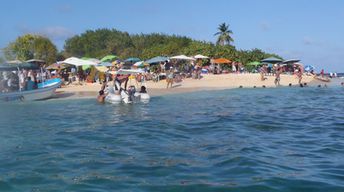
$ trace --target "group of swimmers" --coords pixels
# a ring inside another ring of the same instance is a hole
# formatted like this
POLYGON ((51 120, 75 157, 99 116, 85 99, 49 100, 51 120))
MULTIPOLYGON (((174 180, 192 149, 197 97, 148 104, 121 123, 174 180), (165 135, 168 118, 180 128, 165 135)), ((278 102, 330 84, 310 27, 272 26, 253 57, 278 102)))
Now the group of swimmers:
MULTIPOLYGON (((122 90, 123 91, 127 92, 130 95, 135 93, 136 91, 135 86, 130 86, 128 90, 127 88, 127 84, 130 77, 130 75, 116 75, 113 82, 114 86, 114 94, 119 95, 121 95, 122 90), (124 90, 121 86, 122 83, 125 83, 124 88, 125 86, 124 90)), ((107 83, 108 82, 104 81, 97 97, 97 101, 100 103, 104 103, 106 96, 112 91, 107 91, 105 90, 110 88, 107 83)), ((146 87, 142 85, 140 90, 139 93, 147 93, 146 87)))

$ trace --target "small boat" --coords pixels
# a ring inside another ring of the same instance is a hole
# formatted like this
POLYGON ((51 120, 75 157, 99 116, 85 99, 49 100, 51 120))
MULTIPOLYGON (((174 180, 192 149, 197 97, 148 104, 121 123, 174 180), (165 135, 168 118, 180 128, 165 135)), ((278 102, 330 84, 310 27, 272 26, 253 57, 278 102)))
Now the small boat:
MULTIPOLYGON (((15 101, 31 101, 47 99, 51 97, 55 94, 55 90, 59 87, 60 87, 62 82, 61 79, 57 78, 55 79, 50 79, 38 84, 37 89, 29 90, 19 90, 7 92, 0 92, 0 101, 6 101, 4 102, 15 101)), ((16 64, 1 64, 0 67, 0 72, 6 72, 4 73, 12 72, 14 75, 15 73, 13 72, 17 72, 22 69, 33 70, 39 70, 39 67, 35 65, 28 63, 20 63, 16 64)))
POLYGON ((6 92, 8 93, 0 93, 0 101, 6 101, 4 102, 15 101, 30 101, 41 100, 50 98, 55 94, 55 90, 61 85, 62 81, 59 79, 54 79, 54 83, 47 84, 46 83, 44 87, 32 90, 24 91, 6 92))
POLYGON ((318 76, 314 76, 315 79, 325 82, 330 82, 331 81, 328 77, 324 76, 325 77, 318 76))
MULTIPOLYGON (((105 99, 106 102, 114 104, 122 103, 129 104, 137 102, 149 103, 150 98, 149 94, 146 91, 142 92, 137 92, 135 86, 131 85, 128 89, 129 90, 125 90, 121 88, 118 82, 113 86, 109 86, 106 91, 108 94, 105 99)), ((115 73, 118 74, 133 75, 138 74, 144 74, 145 72, 141 70, 124 69, 120 69, 120 70, 115 73)))

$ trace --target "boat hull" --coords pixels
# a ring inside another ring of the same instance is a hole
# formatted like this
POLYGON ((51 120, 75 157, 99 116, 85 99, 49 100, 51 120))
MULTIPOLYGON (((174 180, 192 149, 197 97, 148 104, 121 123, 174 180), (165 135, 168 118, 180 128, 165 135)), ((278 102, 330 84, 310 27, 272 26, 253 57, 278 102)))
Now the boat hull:
POLYGON ((6 93, 0 93, 0 101, 10 102, 11 101, 30 101, 41 100, 50 98, 55 94, 55 90, 61 85, 61 82, 58 82, 51 86, 46 87, 44 88, 27 91, 22 91, 6 93))

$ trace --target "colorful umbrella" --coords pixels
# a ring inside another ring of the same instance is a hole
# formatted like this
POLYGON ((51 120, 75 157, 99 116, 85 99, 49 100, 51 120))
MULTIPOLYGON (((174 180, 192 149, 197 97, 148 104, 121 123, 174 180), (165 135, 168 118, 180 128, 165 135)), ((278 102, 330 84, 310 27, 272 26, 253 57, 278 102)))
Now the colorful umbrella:
POLYGON ((117 59, 118 57, 114 55, 108 55, 104 57, 101 59, 101 62, 111 62, 117 59))
POLYGON ((125 62, 129 62, 133 63, 141 61, 141 59, 132 57, 127 59, 126 58, 125 62))
POLYGON ((169 60, 169 57, 159 56, 152 58, 146 61, 145 62, 149 64, 156 64, 161 62, 165 62, 165 61, 169 60))
POLYGON ((183 60, 196 60, 194 58, 185 56, 186 55, 180 55, 172 57, 169 59, 183 60))
POLYGON ((263 64, 257 61, 254 61, 247 64, 248 65, 253 66, 257 66, 263 64))
POLYGON ((223 58, 217 58, 219 59, 214 59, 213 62, 217 64, 226 64, 231 63, 231 61, 227 59, 223 58))
POLYGON ((269 57, 271 58, 267 58, 260 61, 262 62, 271 63, 275 64, 273 63, 278 63, 282 62, 282 60, 274 57, 269 57))
POLYGON ((197 54, 199 55, 195 55, 194 58, 197 59, 208 59, 209 57, 203 55, 197 54))

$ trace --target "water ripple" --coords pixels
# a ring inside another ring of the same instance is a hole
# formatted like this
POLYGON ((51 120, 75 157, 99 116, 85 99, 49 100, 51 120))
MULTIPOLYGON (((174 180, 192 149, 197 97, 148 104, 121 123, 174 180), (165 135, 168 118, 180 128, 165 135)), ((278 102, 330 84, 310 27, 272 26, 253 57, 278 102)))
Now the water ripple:
POLYGON ((224 91, 193 93, 152 98, 151 103, 134 105, 99 105, 93 100, 81 100, 45 101, 32 103, 2 104, 0 112, 0 173, 0 191, 109 191, 113 190, 128 191, 274 191, 344 191, 344 140, 343 136, 344 126, 344 89, 338 88, 320 89, 316 88, 288 89, 244 89, 224 91))

